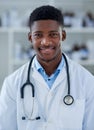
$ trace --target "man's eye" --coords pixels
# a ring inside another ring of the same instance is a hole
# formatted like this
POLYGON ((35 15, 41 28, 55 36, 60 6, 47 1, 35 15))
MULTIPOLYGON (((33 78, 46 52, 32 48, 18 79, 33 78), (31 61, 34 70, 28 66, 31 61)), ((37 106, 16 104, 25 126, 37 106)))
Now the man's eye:
POLYGON ((42 34, 38 33, 37 33, 33 35, 35 39, 36 38, 41 38, 42 36, 42 34))
POLYGON ((58 33, 51 33, 50 36, 55 38, 58 37, 58 33))

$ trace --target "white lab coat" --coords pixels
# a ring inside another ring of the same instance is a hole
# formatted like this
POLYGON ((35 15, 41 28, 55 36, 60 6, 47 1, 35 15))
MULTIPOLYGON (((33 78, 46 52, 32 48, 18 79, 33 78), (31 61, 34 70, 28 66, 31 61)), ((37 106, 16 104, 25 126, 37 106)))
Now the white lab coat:
MULTIPOLYGON (((11 75, 5 79, 0 97, 0 130, 94 130, 94 77, 82 67, 74 62, 67 58, 70 70, 70 78, 71 90, 71 94, 74 98, 74 102, 73 104, 69 106, 65 105, 63 101, 63 97, 67 94, 67 81, 65 65, 64 66, 62 71, 57 78, 54 83, 51 89, 50 90, 43 78, 36 70, 32 64, 31 70, 31 74, 30 78, 35 87, 35 94, 34 111, 32 117, 33 118, 39 116, 42 118, 39 120, 32 120, 34 121, 26 120, 22 120, 22 116, 24 116, 24 113, 22 104, 22 100, 20 97, 20 89, 23 84, 26 80, 27 76, 28 63, 23 66, 11 75)), ((25 88, 25 97, 24 102, 25 106, 24 107, 28 116, 30 116, 32 109, 32 95, 30 87, 27 86, 27 88, 25 88)))

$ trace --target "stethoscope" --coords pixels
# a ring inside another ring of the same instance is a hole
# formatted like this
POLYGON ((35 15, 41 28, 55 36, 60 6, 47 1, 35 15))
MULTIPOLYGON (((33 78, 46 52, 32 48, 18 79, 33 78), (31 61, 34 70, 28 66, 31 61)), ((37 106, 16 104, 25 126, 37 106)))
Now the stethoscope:
MULTIPOLYGON (((38 116, 34 118, 32 118, 32 116, 34 109, 34 104, 35 90, 34 85, 31 83, 30 78, 30 71, 33 59, 34 59, 35 55, 34 55, 31 60, 28 67, 27 80, 26 81, 21 88, 20 95, 21 93, 21 98, 23 101, 24 97, 24 88, 28 85, 31 87, 32 91, 32 97, 33 101, 32 99, 33 102, 31 114, 30 118, 26 113, 25 110, 24 101, 23 104, 23 108, 25 116, 22 117, 22 120, 28 119, 29 120, 37 120, 41 119, 40 116, 38 116)), ((71 96, 70 91, 70 81, 69 70, 69 66, 67 60, 67 59, 64 53, 61 55, 63 55, 66 65, 67 80, 68 86, 68 90, 67 95, 63 98, 63 102, 67 105, 69 105, 73 104, 74 100, 73 96, 71 96)))

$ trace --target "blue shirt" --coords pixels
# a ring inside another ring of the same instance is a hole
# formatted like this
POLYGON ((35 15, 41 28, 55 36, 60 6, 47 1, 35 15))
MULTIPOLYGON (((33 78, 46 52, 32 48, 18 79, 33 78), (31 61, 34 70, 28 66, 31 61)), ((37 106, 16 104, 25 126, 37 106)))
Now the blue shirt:
POLYGON ((55 80, 62 69, 64 65, 64 60, 62 55, 62 59, 58 67, 55 71, 51 76, 48 76, 43 68, 37 60, 37 58, 34 59, 34 65, 37 70, 42 76, 47 84, 48 84, 49 88, 51 88, 55 80))

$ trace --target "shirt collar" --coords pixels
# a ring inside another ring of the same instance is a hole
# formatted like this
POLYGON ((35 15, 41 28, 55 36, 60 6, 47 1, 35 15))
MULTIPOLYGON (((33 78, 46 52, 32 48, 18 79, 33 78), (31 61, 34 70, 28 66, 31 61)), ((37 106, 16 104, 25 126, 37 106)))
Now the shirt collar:
MULTIPOLYGON (((43 68, 38 61, 36 57, 34 59, 34 66, 37 70, 37 71, 41 70, 45 70, 43 68)), ((62 67, 63 69, 64 64, 64 60, 63 55, 60 63, 57 69, 55 70, 60 71, 61 71, 62 67)))

